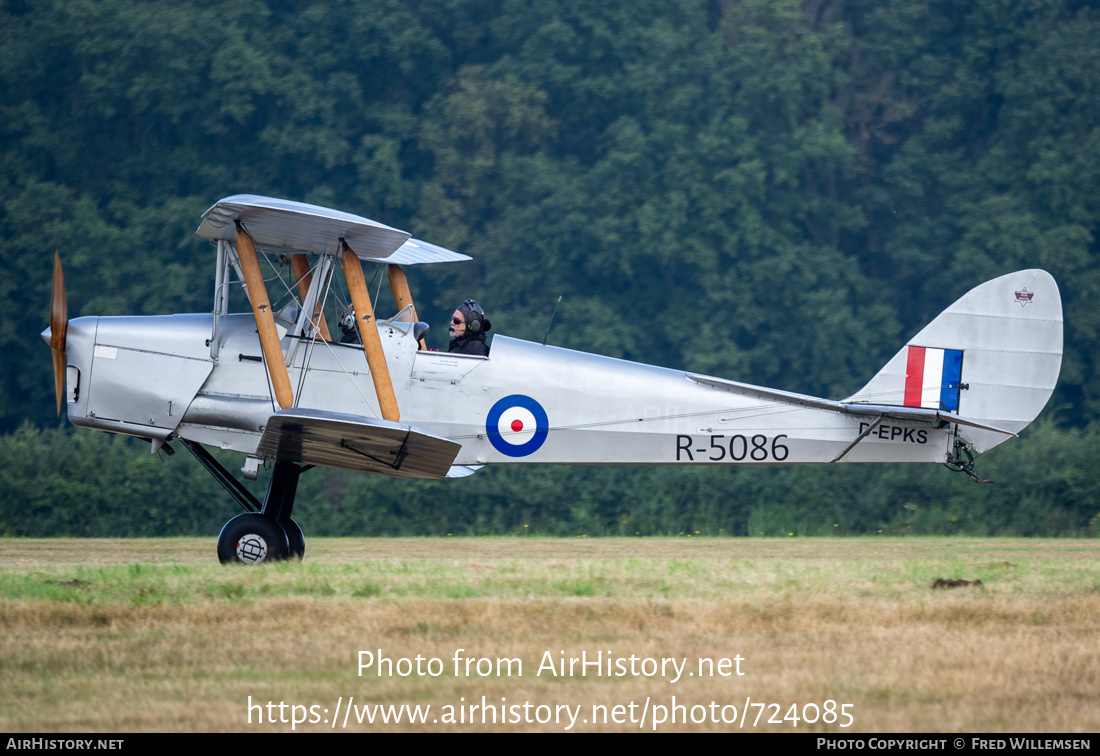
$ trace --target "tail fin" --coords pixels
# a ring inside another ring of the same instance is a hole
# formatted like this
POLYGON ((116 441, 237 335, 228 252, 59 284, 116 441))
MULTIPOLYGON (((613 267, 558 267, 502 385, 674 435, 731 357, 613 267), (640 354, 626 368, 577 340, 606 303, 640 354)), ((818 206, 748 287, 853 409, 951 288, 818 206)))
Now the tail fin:
MULTIPOLYGON (((1025 270, 1002 276, 974 288, 949 307, 908 342, 867 385, 845 402, 932 408, 949 411, 1014 432, 1022 430, 1039 414, 1050 398, 1059 376, 1063 346, 1062 307, 1057 285, 1052 276, 1043 270, 1025 270)), ((958 433, 981 454, 1007 439, 1003 433, 958 425, 958 433)))

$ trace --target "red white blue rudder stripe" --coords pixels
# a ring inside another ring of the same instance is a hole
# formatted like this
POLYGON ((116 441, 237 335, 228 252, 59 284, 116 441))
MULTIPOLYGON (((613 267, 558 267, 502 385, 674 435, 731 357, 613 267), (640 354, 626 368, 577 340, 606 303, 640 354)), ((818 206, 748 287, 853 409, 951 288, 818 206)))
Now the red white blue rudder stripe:
POLYGON ((959 387, 961 376, 962 350, 955 350, 909 346, 907 361, 903 406, 930 408, 957 412, 959 407, 959 387))

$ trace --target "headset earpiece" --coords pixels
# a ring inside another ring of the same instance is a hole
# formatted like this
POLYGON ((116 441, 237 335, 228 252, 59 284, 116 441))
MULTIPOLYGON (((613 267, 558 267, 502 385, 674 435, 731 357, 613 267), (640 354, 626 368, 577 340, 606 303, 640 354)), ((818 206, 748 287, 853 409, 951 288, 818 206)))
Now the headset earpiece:
POLYGON ((477 334, 482 331, 484 314, 482 308, 472 299, 466 299, 463 304, 463 309, 465 310, 467 331, 472 334, 477 334))

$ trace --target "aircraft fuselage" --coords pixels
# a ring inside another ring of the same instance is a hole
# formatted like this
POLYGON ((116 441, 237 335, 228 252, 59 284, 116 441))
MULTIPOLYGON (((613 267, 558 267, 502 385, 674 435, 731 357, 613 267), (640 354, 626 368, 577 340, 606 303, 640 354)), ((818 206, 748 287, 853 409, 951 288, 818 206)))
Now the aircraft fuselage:
MULTIPOLYGON (((828 462, 842 456, 842 462, 943 462, 953 438, 952 430, 913 420, 885 419, 845 452, 872 424, 873 418, 772 401, 703 383, 688 373, 498 336, 493 339, 490 358, 419 350, 409 322, 380 322, 378 328, 400 413, 400 422, 462 444, 454 465, 505 463, 600 464, 789 464, 828 462)), ((255 456, 266 422, 277 409, 252 314, 223 315, 217 333, 217 349, 211 350, 212 314, 145 317, 84 317, 69 322, 68 414, 73 424, 162 441, 170 435, 255 456)), ((362 347, 282 336, 296 407, 374 418, 381 417, 374 386, 362 347)))

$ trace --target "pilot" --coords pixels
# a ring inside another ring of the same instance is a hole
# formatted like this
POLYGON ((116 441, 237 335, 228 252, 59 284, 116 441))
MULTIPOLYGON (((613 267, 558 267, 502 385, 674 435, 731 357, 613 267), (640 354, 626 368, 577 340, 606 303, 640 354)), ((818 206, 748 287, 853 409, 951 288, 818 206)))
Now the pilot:
POLYGON ((339 327, 342 335, 338 343, 345 344, 362 344, 356 326, 356 320, 354 311, 350 305, 345 310, 341 317, 339 327))
POLYGON ((452 338, 448 347, 448 353, 454 353, 489 357, 489 347, 484 336, 491 329, 491 324, 485 316, 483 309, 472 299, 467 299, 454 312, 449 329, 452 338))

